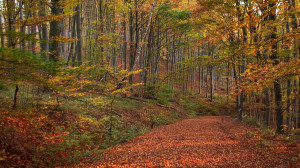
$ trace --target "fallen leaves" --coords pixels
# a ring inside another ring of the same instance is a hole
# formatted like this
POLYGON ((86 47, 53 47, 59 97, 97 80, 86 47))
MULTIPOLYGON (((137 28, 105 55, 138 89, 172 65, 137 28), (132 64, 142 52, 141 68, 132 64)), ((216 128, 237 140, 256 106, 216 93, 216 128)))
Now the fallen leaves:
MULTIPOLYGON (((281 148, 280 154, 267 148, 263 148, 256 145, 257 139, 247 137, 247 132, 252 131, 254 128, 241 124, 235 123, 233 119, 228 117, 199 117, 201 118, 184 120, 170 125, 160 127, 144 135, 140 136, 125 144, 106 151, 102 154, 102 160, 89 165, 80 164, 76 167, 277 167, 296 166, 297 162, 292 162, 289 155, 283 155, 290 149, 286 148, 281 148)), ((288 151, 293 154, 300 151, 288 151)))

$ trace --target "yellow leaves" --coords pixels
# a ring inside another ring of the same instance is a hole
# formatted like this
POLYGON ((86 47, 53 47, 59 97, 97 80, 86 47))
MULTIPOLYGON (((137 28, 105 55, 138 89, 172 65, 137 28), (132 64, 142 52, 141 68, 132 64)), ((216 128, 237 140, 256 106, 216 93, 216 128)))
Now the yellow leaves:
POLYGON ((129 89, 130 88, 120 88, 122 89, 118 89, 112 92, 114 94, 123 93, 124 94, 125 92, 126 94, 129 89))
POLYGON ((75 38, 70 38, 62 36, 57 36, 59 37, 52 37, 51 41, 52 40, 61 42, 65 42, 66 44, 70 43, 74 43, 74 42, 79 40, 75 38))
POLYGON ((123 74, 123 75, 129 72, 127 71, 129 70, 121 70, 117 73, 122 74, 123 74))
POLYGON ((271 87, 273 82, 280 79, 283 80, 293 77, 296 79, 300 74, 300 63, 299 59, 293 59, 289 61, 291 62, 282 62, 278 65, 274 65, 271 63, 263 65, 259 64, 250 64, 245 71, 241 76, 243 77, 240 87, 250 93, 252 92, 257 93, 261 93, 265 88, 270 87, 271 87))
POLYGON ((203 37, 206 37, 206 32, 207 32, 205 28, 203 32, 202 30, 203 37))
POLYGON ((83 115, 79 115, 80 122, 87 122, 91 123, 94 121, 92 119, 88 117, 83 115))
POLYGON ((49 79, 49 82, 54 83, 60 83, 62 81, 64 81, 62 80, 66 78, 62 76, 51 76, 53 77, 49 79))
POLYGON ((168 48, 162 48, 162 52, 167 53, 168 53, 170 52, 166 49, 168 48))
POLYGON ((85 95, 85 93, 77 92, 73 93, 69 93, 68 96, 71 97, 81 97, 85 95))
POLYGON ((152 4, 148 3, 143 3, 143 4, 138 10, 142 12, 147 12, 147 13, 151 10, 152 6, 152 4))
POLYGON ((91 98, 85 99, 90 102, 92 102, 90 103, 96 106, 105 106, 109 104, 110 103, 110 99, 109 101, 108 99, 101 96, 100 96, 96 98, 91 98))
POLYGON ((138 73, 142 72, 142 69, 137 70, 133 71, 132 71, 128 73, 125 77, 127 77, 131 75, 140 74, 138 73))
POLYGON ((56 106, 60 104, 60 105, 64 103, 59 103, 55 100, 49 100, 45 102, 43 102, 44 107, 45 106, 56 106))
POLYGON ((160 57, 164 60, 167 60, 167 57, 166 56, 162 56, 160 57))
POLYGON ((64 8, 68 7, 72 9, 71 7, 75 7, 76 6, 80 3, 79 0, 68 0, 64 1, 59 1, 59 5, 63 8, 64 8))
POLYGON ((137 84, 133 84, 129 86, 125 87, 123 87, 112 92, 114 94, 122 93, 126 93, 131 89, 135 87, 144 85, 144 83, 135 83, 137 84))
POLYGON ((145 84, 141 82, 141 83, 132 84, 131 87, 143 86, 145 84))

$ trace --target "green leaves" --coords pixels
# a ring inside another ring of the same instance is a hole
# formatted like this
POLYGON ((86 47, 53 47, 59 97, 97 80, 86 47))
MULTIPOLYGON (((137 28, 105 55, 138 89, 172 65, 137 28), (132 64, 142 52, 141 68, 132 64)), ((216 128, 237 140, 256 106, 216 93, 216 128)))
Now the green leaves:
POLYGON ((34 80, 37 74, 36 72, 39 70, 43 69, 44 64, 45 66, 45 61, 38 56, 30 52, 23 51, 23 50, 4 48, 0 47, 0 75, 2 79, 6 79, 14 81, 34 80))

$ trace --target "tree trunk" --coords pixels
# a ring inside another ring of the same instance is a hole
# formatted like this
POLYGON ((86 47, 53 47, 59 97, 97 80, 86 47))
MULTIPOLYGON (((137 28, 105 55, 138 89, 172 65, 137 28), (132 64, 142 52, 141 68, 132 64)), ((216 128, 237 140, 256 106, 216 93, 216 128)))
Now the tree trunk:
POLYGON ((1 13, 0 18, 0 29, 1 43, 1 47, 4 47, 5 45, 5 38, 3 34, 3 30, 2 23, 3 25, 2 17, 3 17, 1 13))
MULTIPOLYGON (((72 42, 70 48, 67 61, 68 64, 70 60, 72 57, 72 65, 74 65, 74 63, 76 59, 77 58, 73 55, 76 55, 72 52, 74 52, 74 48, 75 42, 72 42)), ((76 26, 76 17, 75 15, 72 17, 73 19, 71 33, 71 38, 75 38, 76 32, 75 30, 76 26)))
MULTIPOLYGON (((278 133, 282 133, 283 131, 283 116, 282 101, 282 97, 281 90, 280 81, 276 80, 275 82, 274 80, 274 84, 275 102, 276 119, 277 125, 277 131, 278 133)), ((276 31, 277 31, 276 27, 274 24, 273 30, 271 35, 271 39, 273 42, 272 49, 270 57, 274 62, 273 65, 278 65, 279 63, 277 49, 277 42, 275 42, 277 39, 276 31)), ((276 5, 276 3, 272 1, 270 2, 272 2, 269 6, 270 10, 271 8, 272 10, 269 15, 269 19, 271 22, 275 22, 276 20, 276 9, 274 8, 276 5)))
POLYGON ((16 85, 15 88, 14 99, 14 103, 12 109, 13 110, 16 108, 17 104, 17 97, 19 89, 18 85, 16 85))
MULTIPOLYGON (((129 60, 130 64, 130 68, 131 70, 134 64, 134 58, 135 60, 134 55, 135 57, 134 51, 134 47, 133 43, 134 45, 133 36, 134 35, 133 28, 133 13, 132 9, 133 10, 131 6, 129 17, 129 34, 130 50, 130 58, 129 60)), ((129 83, 132 84, 133 80, 133 75, 130 75, 129 78, 129 83)))
MULTIPOLYGON (((23 11, 24 13, 23 8, 23 1, 19 1, 20 15, 20 20, 23 20, 24 18, 24 14, 23 11)), ((25 50, 25 42, 24 38, 21 38, 20 41, 20 48, 23 50, 25 50)), ((25 34, 25 27, 23 26, 20 27, 20 32, 23 34, 25 34)))
POLYGON ((77 41, 78 39, 76 47, 77 57, 78 65, 81 65, 82 63, 82 33, 81 26, 82 28, 81 21, 81 4, 78 4, 76 7, 76 21, 77 25, 76 23, 77 35, 77 41))
POLYGON ((266 89, 264 95, 265 93, 265 102, 264 100, 265 108, 265 114, 264 119, 265 121, 267 126, 269 125, 270 115, 270 102, 269 89, 266 89))
MULTIPOLYGON (((44 57, 45 61, 47 59, 46 55, 47 55, 49 50, 48 45, 48 39, 49 41, 48 35, 47 24, 42 24, 41 27, 41 32, 42 30, 41 37, 42 37, 41 40, 40 45, 42 53, 41 54, 43 59, 44 57)), ((41 2, 42 8, 41 6, 40 15, 41 17, 45 17, 46 15, 46 11, 45 4, 42 4, 42 2, 41 2)))
MULTIPOLYGON (((126 22, 124 19, 123 23, 124 35, 123 39, 124 37, 123 52, 123 56, 124 66, 124 70, 128 69, 127 68, 127 39, 126 36, 127 38, 126 34, 127 34, 126 30, 128 30, 126 28, 127 24, 126 26, 126 22)), ((125 13, 123 17, 125 18, 125 13)))
MULTIPOLYGON (((214 83, 213 74, 213 65, 210 65, 210 69, 209 67, 210 73, 210 101, 213 101, 214 83)), ((212 62, 214 61, 213 46, 213 44, 211 44, 211 47, 209 44, 209 56, 211 56, 212 62)))
POLYGON ((15 30, 14 25, 15 19, 14 21, 15 11, 15 1, 13 0, 7 0, 7 12, 8 28, 7 32, 8 36, 7 41, 7 46, 10 47, 15 48, 16 43, 15 42, 15 30))
MULTIPOLYGON (((49 45, 49 59, 52 61, 59 61, 60 59, 60 43, 55 38, 59 37, 61 32, 61 29, 59 21, 55 20, 50 22, 50 41, 51 41, 49 45)), ((51 12, 52 15, 56 16, 61 14, 61 11, 59 1, 61 0, 51 0, 52 5, 51 12)))

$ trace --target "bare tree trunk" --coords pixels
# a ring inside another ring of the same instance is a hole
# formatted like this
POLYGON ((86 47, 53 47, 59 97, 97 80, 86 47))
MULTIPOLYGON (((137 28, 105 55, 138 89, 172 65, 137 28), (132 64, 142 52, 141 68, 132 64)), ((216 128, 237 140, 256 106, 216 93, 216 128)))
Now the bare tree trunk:
MULTIPOLYGON (((198 92, 201 97, 201 64, 199 64, 198 67, 198 78, 199 84, 198 89, 199 87, 199 92, 198 92)), ((200 49, 200 47, 198 47, 198 56, 202 56, 200 49)))
MULTIPOLYGON (((19 1, 20 15, 20 20, 23 20, 24 19, 23 8, 23 1, 19 1)), ((23 50, 25 50, 25 42, 24 38, 21 38, 20 41, 20 48, 23 50)), ((25 27, 23 26, 20 27, 20 32, 23 34, 25 34, 25 27)))
MULTIPOLYGON (((72 57, 72 65, 73 65, 76 59, 76 56, 75 58, 73 51, 74 53, 74 47, 75 43, 73 42, 72 41, 70 48, 68 57, 67 62, 68 64, 70 60, 72 57)), ((75 38, 76 32, 75 30, 76 26, 76 19, 75 15, 72 17, 73 19, 71 33, 71 38, 75 38)))
MULTIPOLYGON (((286 125, 288 126, 288 130, 291 130, 292 125, 291 120, 292 122, 291 117, 292 117, 290 111, 291 108, 290 107, 291 99, 290 101, 291 91, 291 78, 290 78, 288 79, 287 80, 287 92, 286 90, 287 96, 287 103, 286 103, 287 105, 286 110, 287 114, 286 119, 286 125)), ((290 26, 289 17, 285 19, 287 20, 286 27, 286 33, 289 34, 290 32, 290 26)), ((286 60, 288 63, 290 60, 291 54, 289 54, 286 60)), ((288 5, 287 13, 288 12, 291 10, 291 5, 288 5)), ((286 49, 290 50, 290 46, 286 47, 286 49)), ((288 39, 287 43, 291 42, 288 39)), ((287 2, 291 3, 291 1, 290 0, 287 2)))
MULTIPOLYGON (((124 70, 128 69, 127 68, 127 40, 126 36, 127 38, 127 34, 126 30, 127 30, 126 28, 127 24, 126 26, 126 22, 124 19, 123 23, 124 35, 123 39, 124 37, 123 52, 123 56, 124 66, 124 70)), ((123 17, 125 18, 125 13, 123 17)))
MULTIPOLYGON (((33 39, 31 39, 31 51, 34 53, 36 53, 36 25, 32 25, 31 28, 31 34, 35 35, 33 37, 33 39)), ((35 17, 36 13, 36 11, 32 11, 32 17, 35 17)))
POLYGON ((265 107, 265 114, 264 119, 266 123, 267 127, 269 125, 270 115, 270 102, 269 89, 266 89, 264 95, 265 93, 265 103, 264 101, 265 107))
MULTIPOLYGON (((133 36, 133 10, 131 6, 130 10, 129 19, 129 34, 130 50, 130 55, 129 60, 130 68, 131 70, 134 64, 134 59, 135 59, 134 57, 135 53, 134 55, 133 36)), ((133 77, 131 74, 129 77, 129 82, 131 85, 133 81, 133 77)))
MULTIPOLYGON (((213 74, 213 65, 211 65, 209 69, 210 71, 210 101, 213 101, 214 83, 213 74)), ((214 59, 214 56, 213 51, 214 53, 213 49, 213 45, 212 43, 210 47, 210 43, 209 46, 209 55, 211 58, 213 63, 214 59)))
POLYGON ((7 32, 8 36, 7 41, 7 46, 10 47, 15 48, 16 43, 15 40, 15 30, 14 25, 15 19, 14 21, 15 11, 15 1, 13 0, 8 0, 6 1, 7 3, 7 13, 8 27, 7 32))
POLYGON ((208 81, 209 67, 206 67, 206 93, 205 97, 208 98, 208 89, 209 91, 208 81))
POLYGON ((1 47, 4 47, 5 45, 5 38, 3 34, 3 28, 2 23, 3 25, 2 17, 3 17, 1 12, 0 19, 0 29, 1 43, 1 47))
MULTIPOLYGON (((65 59, 65 60, 67 59, 66 52, 65 43, 66 42, 62 41, 60 43, 61 48, 59 49, 61 49, 60 52, 61 58, 65 59)), ((61 20, 60 22, 61 26, 60 24, 61 28, 61 34, 60 34, 62 37, 66 37, 66 32, 64 24, 65 24, 65 20, 61 20)))
MULTIPOLYGON (((274 83, 275 101, 276 118, 277 126, 277 131, 278 133, 282 133, 283 131, 283 115, 282 102, 282 98, 280 81, 276 80, 274 83)), ((279 63, 277 49, 277 42, 274 42, 272 46, 272 49, 270 58, 274 61, 273 65, 278 65, 279 63)), ((270 10, 271 8, 272 10, 269 15, 269 20, 273 22, 277 21, 276 20, 276 9, 274 8, 276 5, 275 1, 274 3, 273 1, 269 6, 270 10)), ((276 32, 277 30, 275 25, 273 28, 273 30, 271 36, 271 40, 276 41, 277 37, 276 32)))
POLYGON ((151 49, 152 45, 153 33, 152 26, 151 26, 149 34, 147 47, 148 49, 146 63, 144 71, 144 85, 145 89, 147 85, 147 77, 150 66, 151 58, 152 51, 151 49))
POLYGON ((226 95, 227 99, 227 104, 229 101, 229 84, 230 70, 230 64, 228 60, 227 66, 227 70, 226 85, 226 93, 227 97, 226 95))
MULTIPOLYGON (((48 39, 49 41, 48 35, 47 24, 42 24, 41 27, 41 32, 42 30, 41 37, 42 37, 41 40, 40 45, 42 53, 42 57, 46 60, 47 59, 46 55, 47 55, 49 50, 48 45, 48 39)), ((46 15, 46 11, 45 4, 42 4, 42 2, 41 2, 42 8, 41 6, 40 15, 41 17, 45 17, 46 15)))
POLYGON ((78 4, 76 7, 75 12, 76 10, 76 21, 77 25, 76 23, 77 35, 77 39, 78 39, 76 47, 77 57, 78 65, 81 65, 82 63, 82 33, 81 26, 82 28, 81 21, 81 4, 78 4))
MULTIPOLYGON (((60 59, 60 45, 59 41, 55 40, 55 38, 60 36, 60 33, 61 29, 59 21, 55 20, 50 22, 50 39, 51 41, 49 45, 49 49, 50 53, 49 56, 50 60, 55 61, 59 61, 60 59)), ((51 12, 52 15, 60 15, 61 13, 61 11, 59 1, 61 0, 51 0, 52 5, 51 12)))
MULTIPOLYGON (((297 12, 293 9, 297 9, 296 5, 296 1, 294 0, 289 0, 289 4, 290 2, 292 5, 291 11, 292 15, 291 17, 292 19, 291 23, 293 31, 297 31, 299 27, 298 22, 298 18, 295 12, 297 12)), ((296 128, 300 128, 300 99, 299 97, 294 99, 294 103, 295 105, 294 110, 295 122, 295 126, 296 128), (298 99, 298 102, 297 104, 296 105, 296 99, 298 99), (298 105, 298 108, 297 105, 298 103, 298 105)), ((294 39, 294 58, 299 58, 300 48, 299 40, 299 36, 295 36, 294 39)), ((300 78, 298 78, 299 83, 298 84, 298 95, 300 95, 300 87, 299 89, 300 83, 300 78)), ((297 86, 297 80, 295 78, 294 83, 294 85, 297 86)), ((297 87, 296 87, 295 91, 294 91, 297 96, 297 87)))
POLYGON ((14 99, 14 103, 12 109, 13 111, 17 106, 17 97, 19 89, 18 85, 16 85, 15 88, 14 99))

